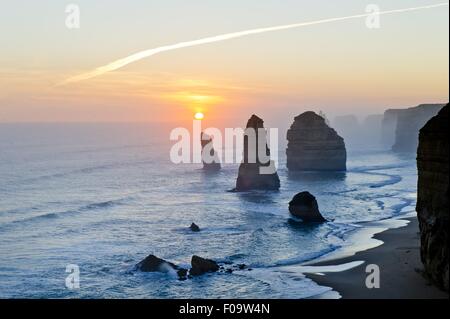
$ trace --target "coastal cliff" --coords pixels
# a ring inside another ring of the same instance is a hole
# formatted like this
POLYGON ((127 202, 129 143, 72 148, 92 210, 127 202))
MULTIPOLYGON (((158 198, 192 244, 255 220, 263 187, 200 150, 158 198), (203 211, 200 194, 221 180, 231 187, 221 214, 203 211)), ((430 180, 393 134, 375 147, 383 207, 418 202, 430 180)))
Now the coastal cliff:
POLYGON ((444 105, 442 104, 422 104, 415 107, 404 109, 390 109, 385 112, 383 122, 383 139, 385 143, 392 147, 392 150, 398 152, 414 152, 417 150, 418 142, 418 134, 421 127, 430 119, 437 114, 444 105))
POLYGON ((418 178, 418 194, 416 210, 417 210, 421 237, 421 258, 424 265, 426 274, 440 287, 447 291, 449 290, 449 219, 450 215, 449 210, 449 137, 448 133, 449 113, 449 105, 447 104, 437 115, 427 122, 425 126, 420 130, 417 156, 418 178))
POLYGON ((286 151, 287 157, 287 166, 290 171, 306 171, 310 170, 327 171, 346 171, 346 149, 344 139, 332 128, 328 126, 324 118, 310 111, 295 117, 294 121, 287 133, 288 146, 286 151))

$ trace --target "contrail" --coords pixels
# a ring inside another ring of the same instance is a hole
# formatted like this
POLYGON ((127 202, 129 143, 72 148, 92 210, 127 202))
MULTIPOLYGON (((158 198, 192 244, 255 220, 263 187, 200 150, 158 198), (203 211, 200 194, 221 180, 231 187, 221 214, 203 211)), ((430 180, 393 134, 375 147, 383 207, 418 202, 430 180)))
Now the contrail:
POLYGON ((86 80, 121 68, 127 65, 145 58, 161 53, 174 50, 206 44, 218 42, 242 37, 257 34, 315 25, 328 23, 346 20, 362 18, 372 16, 376 14, 382 15, 429 9, 449 5, 449 3, 440 3, 438 4, 431 5, 409 8, 397 9, 393 10, 368 13, 342 17, 331 18, 314 21, 292 24, 270 27, 260 28, 231 33, 224 34, 200 39, 191 41, 181 42, 176 44, 163 46, 138 52, 124 58, 117 60, 88 72, 69 78, 62 82, 61 84, 66 84, 86 80))

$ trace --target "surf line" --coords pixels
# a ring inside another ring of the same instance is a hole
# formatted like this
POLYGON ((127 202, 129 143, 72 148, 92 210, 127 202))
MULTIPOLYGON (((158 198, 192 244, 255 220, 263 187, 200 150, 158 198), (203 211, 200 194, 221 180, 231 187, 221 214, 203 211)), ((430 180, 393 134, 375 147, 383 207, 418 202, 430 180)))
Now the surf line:
POLYGON ((89 72, 68 78, 58 85, 63 85, 90 79, 121 68, 127 65, 163 52, 212 43, 224 41, 251 35, 290 29, 335 22, 354 19, 365 18, 377 15, 377 16, 390 14, 410 12, 419 10, 430 9, 449 5, 449 2, 431 5, 375 12, 339 17, 324 19, 314 21, 291 24, 269 27, 253 29, 230 33, 189 41, 159 47, 138 52, 95 69, 89 72))

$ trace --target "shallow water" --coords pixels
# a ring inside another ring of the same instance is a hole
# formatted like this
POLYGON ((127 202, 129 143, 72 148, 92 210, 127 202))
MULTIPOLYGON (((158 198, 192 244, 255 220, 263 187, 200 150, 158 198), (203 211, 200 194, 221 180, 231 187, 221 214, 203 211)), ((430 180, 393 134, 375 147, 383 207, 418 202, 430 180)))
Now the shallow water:
POLYGON ((319 286, 302 275, 300 264, 341 248, 352 246, 352 231, 364 227, 361 223, 385 219, 412 211, 415 205, 416 171, 414 158, 402 157, 386 151, 349 151, 347 173, 313 173, 287 174, 284 154, 280 153, 279 173, 282 185, 279 192, 230 193, 237 175, 237 165, 226 165, 216 174, 206 174, 196 165, 174 165, 169 160, 169 140, 148 139, 153 130, 143 125, 130 129, 123 125, 105 125, 100 128, 71 126, 26 126, 2 125, 0 133, 0 297, 70 298, 306 298, 327 292, 329 288, 319 286), (193 254, 217 260, 248 264, 254 271, 241 271, 230 274, 212 274, 181 282, 169 275, 132 272, 132 267, 150 253, 179 264, 188 265, 193 254), (296 192, 307 190, 316 196, 323 215, 333 221, 320 225, 305 225, 290 218, 287 205, 296 192), (80 266, 80 289, 71 291, 65 287, 66 267, 69 263, 80 266), (187 228, 193 221, 203 229, 200 233, 192 233, 187 228))

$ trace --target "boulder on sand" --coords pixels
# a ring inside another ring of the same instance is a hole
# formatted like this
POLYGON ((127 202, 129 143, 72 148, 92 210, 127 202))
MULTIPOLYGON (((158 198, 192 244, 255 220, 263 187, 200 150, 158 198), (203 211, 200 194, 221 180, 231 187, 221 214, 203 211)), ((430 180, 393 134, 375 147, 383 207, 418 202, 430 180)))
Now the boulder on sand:
POLYGON ((294 196, 294 197, 289 203, 289 210, 292 215, 303 220, 305 222, 325 222, 326 220, 320 213, 316 199, 313 195, 308 192, 301 192, 294 196))
POLYGON ((218 264, 214 261, 209 259, 207 259, 194 255, 193 257, 192 255, 191 263, 192 267, 189 273, 192 276, 198 276, 204 274, 208 272, 215 272, 219 270, 220 268, 218 264))

